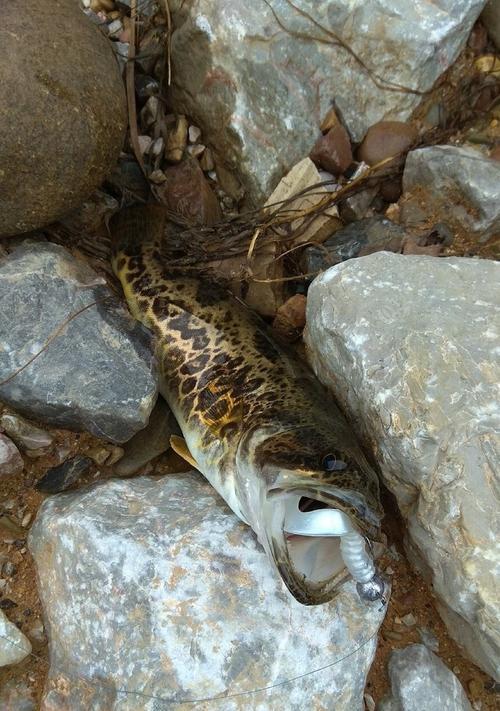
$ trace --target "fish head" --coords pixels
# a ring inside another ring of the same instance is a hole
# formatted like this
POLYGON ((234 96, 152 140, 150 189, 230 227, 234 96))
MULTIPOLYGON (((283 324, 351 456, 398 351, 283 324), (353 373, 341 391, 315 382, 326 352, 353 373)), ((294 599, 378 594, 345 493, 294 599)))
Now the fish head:
POLYGON ((294 597, 303 604, 319 604, 331 600, 339 591, 341 586, 349 577, 340 545, 341 536, 352 530, 372 541, 379 538, 382 514, 377 477, 356 441, 346 433, 342 436, 332 436, 331 429, 314 427, 293 429, 266 437, 255 449, 253 466, 258 472, 263 485, 261 500, 259 538, 270 554, 283 580, 294 597))

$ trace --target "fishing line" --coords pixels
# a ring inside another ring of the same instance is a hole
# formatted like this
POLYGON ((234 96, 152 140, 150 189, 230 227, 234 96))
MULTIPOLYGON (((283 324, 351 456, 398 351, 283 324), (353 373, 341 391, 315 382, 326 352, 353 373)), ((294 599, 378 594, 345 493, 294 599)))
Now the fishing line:
MULTIPOLYGON (((88 685, 98 689, 107 684, 117 694, 132 695, 173 705, 189 704, 193 704, 205 702, 231 699, 272 690, 333 667, 357 653, 359 651, 378 635, 378 629, 357 647, 342 657, 333 662, 327 664, 315 669, 293 677, 286 680, 252 690, 237 692, 230 694, 223 693, 210 697, 203 697, 195 699, 190 699, 178 700, 166 697, 162 697, 139 691, 132 691, 127 689, 117 688, 110 682, 103 681, 100 685, 89 680, 82 676, 73 675, 65 672, 64 675, 71 678, 84 681, 88 685)), ((31 651, 29 655, 45 664, 48 669, 51 665, 41 656, 31 651)), ((0 637, 6 640, 14 646, 18 647, 24 652, 25 648, 15 642, 6 636, 0 633, 0 637)))

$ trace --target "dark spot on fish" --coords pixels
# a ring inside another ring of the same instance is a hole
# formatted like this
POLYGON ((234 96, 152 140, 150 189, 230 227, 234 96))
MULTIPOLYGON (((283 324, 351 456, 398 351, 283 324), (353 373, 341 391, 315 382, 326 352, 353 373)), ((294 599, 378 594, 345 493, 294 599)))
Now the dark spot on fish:
POLYGON ((195 389, 196 383, 196 378, 194 377, 188 377, 183 383, 182 381, 181 389, 181 393, 185 395, 192 391, 194 387, 195 389))

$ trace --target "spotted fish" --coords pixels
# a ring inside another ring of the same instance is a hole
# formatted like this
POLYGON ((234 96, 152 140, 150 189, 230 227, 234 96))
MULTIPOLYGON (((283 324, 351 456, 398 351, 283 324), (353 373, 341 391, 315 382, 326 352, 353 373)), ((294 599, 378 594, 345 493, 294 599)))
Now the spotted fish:
POLYGON ((162 254, 168 219, 162 206, 142 206, 122 211, 112 220, 113 268, 121 282, 131 313, 155 334, 161 393, 174 413, 195 464, 240 519, 252 527, 291 593, 303 604, 320 604, 333 598, 348 575, 337 538, 287 534, 285 518, 291 502, 297 502, 298 509, 333 509, 351 520, 355 529, 371 540, 378 537, 381 514, 377 479, 337 405, 303 364, 275 341, 267 325, 221 285, 170 270, 162 254))

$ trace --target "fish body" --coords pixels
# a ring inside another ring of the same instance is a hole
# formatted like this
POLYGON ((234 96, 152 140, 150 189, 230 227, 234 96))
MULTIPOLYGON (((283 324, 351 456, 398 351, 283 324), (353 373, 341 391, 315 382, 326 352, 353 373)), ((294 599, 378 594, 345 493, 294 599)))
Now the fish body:
POLYGON ((287 497, 293 496, 341 510, 349 516, 363 535, 376 539, 381 516, 377 479, 335 402, 298 358, 277 343, 265 323, 221 285, 170 270, 161 253, 168 222, 165 210, 158 205, 123 210, 112 223, 114 271, 120 280, 132 315, 154 333, 160 380, 160 391, 174 413, 189 449, 200 470, 239 518, 252 527, 271 557, 292 594, 303 604, 318 604, 332 598, 348 575, 337 550, 323 542, 312 550, 309 542, 297 538, 291 547, 283 528, 287 497))

